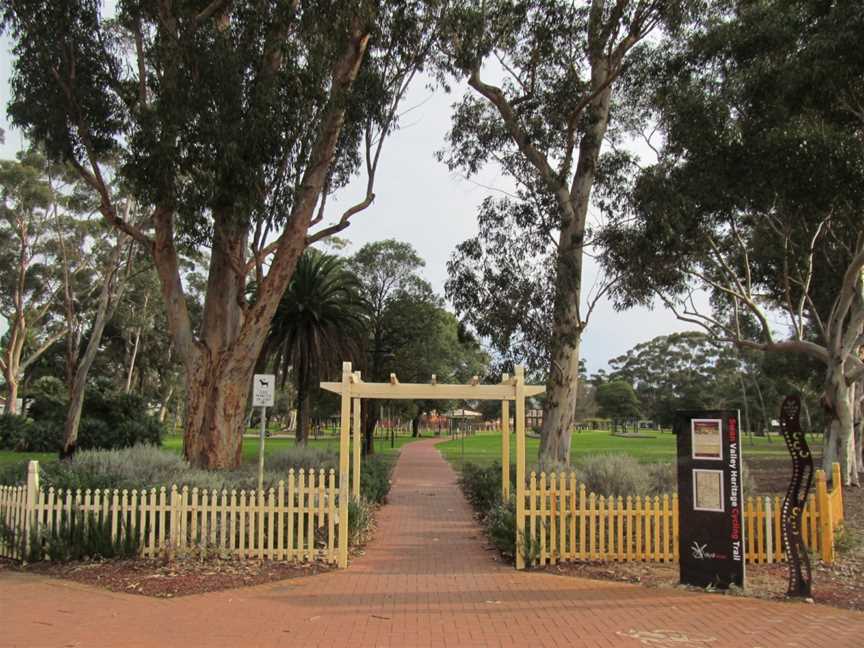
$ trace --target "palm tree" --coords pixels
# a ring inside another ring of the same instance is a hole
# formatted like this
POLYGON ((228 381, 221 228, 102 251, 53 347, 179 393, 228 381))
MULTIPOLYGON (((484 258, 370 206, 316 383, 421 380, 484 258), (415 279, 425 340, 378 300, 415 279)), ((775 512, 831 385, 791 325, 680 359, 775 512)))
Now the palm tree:
POLYGON ((283 385, 290 366, 297 393, 297 442, 305 444, 308 438, 310 401, 322 373, 338 368, 342 361, 360 357, 360 347, 366 335, 367 315, 368 309, 361 295, 359 280, 346 269, 343 259, 309 248, 302 256, 292 279, 275 313, 265 347, 267 354, 275 360, 274 370, 282 375, 283 385))

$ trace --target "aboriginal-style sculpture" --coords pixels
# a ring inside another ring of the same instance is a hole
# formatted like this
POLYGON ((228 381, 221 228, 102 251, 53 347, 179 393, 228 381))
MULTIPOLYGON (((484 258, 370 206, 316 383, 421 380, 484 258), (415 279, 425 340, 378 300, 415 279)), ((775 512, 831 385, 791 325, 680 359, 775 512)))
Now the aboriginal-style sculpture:
POLYGON ((792 477, 782 507, 782 538, 789 568, 789 576, 787 596, 792 597, 810 598, 812 581, 811 568, 802 533, 802 518, 813 477, 813 461, 805 436, 800 427, 799 417, 801 404, 799 396, 787 396, 782 404, 780 420, 781 430, 792 459, 792 477))

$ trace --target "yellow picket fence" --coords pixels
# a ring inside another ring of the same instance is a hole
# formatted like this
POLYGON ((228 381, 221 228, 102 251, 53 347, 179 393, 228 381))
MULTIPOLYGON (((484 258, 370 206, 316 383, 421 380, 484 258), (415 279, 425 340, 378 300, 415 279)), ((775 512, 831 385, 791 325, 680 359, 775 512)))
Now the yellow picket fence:
MULTIPOLYGON (((609 497, 586 492, 585 484, 579 484, 573 474, 559 475, 532 472, 526 494, 525 517, 525 537, 520 539, 527 565, 544 565, 573 560, 674 562, 678 560, 679 524, 678 495, 609 497)), ((834 558, 834 530, 843 519, 842 492, 839 464, 833 464, 833 487, 829 491, 824 471, 816 471, 816 492, 810 495, 802 517, 802 532, 806 546, 829 564, 834 558)), ((782 542, 781 513, 782 497, 748 497, 743 512, 746 543, 745 559, 752 563, 767 563, 785 560, 782 542)))
POLYGON ((141 555, 147 557, 195 552, 245 559, 259 559, 337 562, 338 491, 334 471, 290 470, 285 481, 266 491, 212 490, 174 486, 141 490, 68 490, 42 489, 38 487, 38 470, 34 474, 31 463, 27 486, 0 486, 0 556, 18 559, 26 559, 29 542, 41 542, 48 546, 47 539, 76 523, 98 524, 115 542, 132 537, 141 555))

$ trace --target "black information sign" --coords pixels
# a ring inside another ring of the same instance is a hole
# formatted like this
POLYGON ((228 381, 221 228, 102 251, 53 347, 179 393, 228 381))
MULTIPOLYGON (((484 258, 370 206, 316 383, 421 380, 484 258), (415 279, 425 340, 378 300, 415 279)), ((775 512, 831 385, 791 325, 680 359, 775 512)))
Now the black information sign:
POLYGON ((738 412, 734 410, 688 411, 676 411, 674 430, 677 436, 679 513, 679 537, 680 579, 682 583, 702 587, 710 586, 725 589, 731 585, 744 586, 745 564, 744 526, 742 522, 744 506, 741 471, 741 446, 739 437, 738 412))

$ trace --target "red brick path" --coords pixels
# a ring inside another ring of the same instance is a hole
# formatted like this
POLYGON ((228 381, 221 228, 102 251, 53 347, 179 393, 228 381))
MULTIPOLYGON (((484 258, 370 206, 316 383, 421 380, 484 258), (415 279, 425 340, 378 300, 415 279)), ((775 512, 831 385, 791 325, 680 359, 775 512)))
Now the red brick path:
POLYGON ((257 587, 169 600, 111 593, 71 583, 16 573, 0 574, 0 646, 57 647, 285 646, 518 646, 720 648, 864 646, 864 615, 819 606, 762 601, 520 572, 495 560, 456 485, 453 472, 434 447, 434 439, 405 445, 395 472, 390 502, 379 514, 379 531, 364 556, 355 559, 348 570, 257 587))

